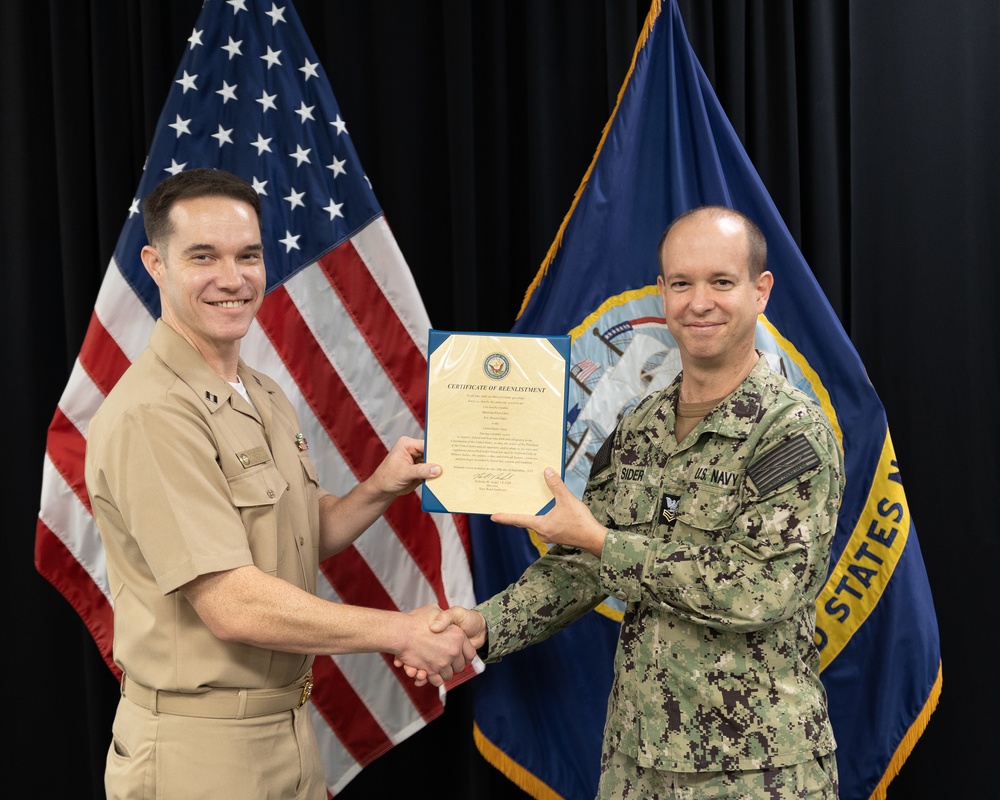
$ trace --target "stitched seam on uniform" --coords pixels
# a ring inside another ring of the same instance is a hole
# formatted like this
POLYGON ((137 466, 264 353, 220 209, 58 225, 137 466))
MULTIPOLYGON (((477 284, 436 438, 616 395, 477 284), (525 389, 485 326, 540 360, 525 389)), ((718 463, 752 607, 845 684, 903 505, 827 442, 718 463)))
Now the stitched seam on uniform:
POLYGON ((747 474, 757 488, 760 494, 766 494, 791 479, 820 464, 820 459, 809 441, 804 434, 799 434, 770 452, 748 468, 747 474))

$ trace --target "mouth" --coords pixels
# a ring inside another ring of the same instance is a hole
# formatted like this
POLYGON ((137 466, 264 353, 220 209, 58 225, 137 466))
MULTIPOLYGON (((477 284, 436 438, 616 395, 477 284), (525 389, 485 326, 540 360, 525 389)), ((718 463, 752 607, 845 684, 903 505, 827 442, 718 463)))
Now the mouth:
POLYGON ((211 305, 221 308, 240 308, 250 302, 247 300, 229 300, 225 301, 221 301, 209 303, 211 305))

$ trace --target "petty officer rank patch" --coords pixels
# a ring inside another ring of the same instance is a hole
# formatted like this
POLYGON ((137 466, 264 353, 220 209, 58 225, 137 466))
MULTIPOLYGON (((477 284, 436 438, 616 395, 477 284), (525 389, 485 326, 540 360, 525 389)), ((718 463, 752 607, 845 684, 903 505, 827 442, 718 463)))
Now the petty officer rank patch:
POLYGON ((677 495, 663 495, 661 498, 660 507, 657 516, 657 520, 658 524, 672 524, 676 519, 677 511, 680 497, 677 495))
POLYGON ((758 460, 747 469, 747 475, 761 495, 765 495, 787 481, 819 465, 821 460, 804 434, 799 434, 775 448, 758 460))

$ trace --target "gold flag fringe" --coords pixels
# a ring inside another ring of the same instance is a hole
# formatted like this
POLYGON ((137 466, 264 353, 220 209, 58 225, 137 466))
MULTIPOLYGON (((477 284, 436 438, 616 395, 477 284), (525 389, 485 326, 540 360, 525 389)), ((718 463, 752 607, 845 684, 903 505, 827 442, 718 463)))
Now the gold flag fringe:
POLYGON ((942 666, 939 660, 938 673, 927 700, 922 710, 905 734, 891 760, 880 782, 871 795, 869 800, 886 800, 888 786, 897 775, 926 728, 931 715, 937 707, 940 697, 942 685, 942 666))
POLYGON ((565 799, 544 782, 517 763, 484 736, 478 725, 474 723, 473 735, 477 749, 488 763, 503 774, 517 786, 537 800, 563 800, 565 799))

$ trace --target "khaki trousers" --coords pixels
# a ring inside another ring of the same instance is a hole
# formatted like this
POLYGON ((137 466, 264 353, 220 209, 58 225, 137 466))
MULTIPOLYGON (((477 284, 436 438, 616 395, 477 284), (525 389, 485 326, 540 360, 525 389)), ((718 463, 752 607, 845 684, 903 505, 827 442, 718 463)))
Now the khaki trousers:
POLYGON ((219 800, 226 797, 244 800, 327 800, 325 781, 308 704, 293 710, 245 719, 220 719, 181 716, 147 710, 122 697, 113 724, 113 737, 106 762, 105 785, 108 800, 219 800))

